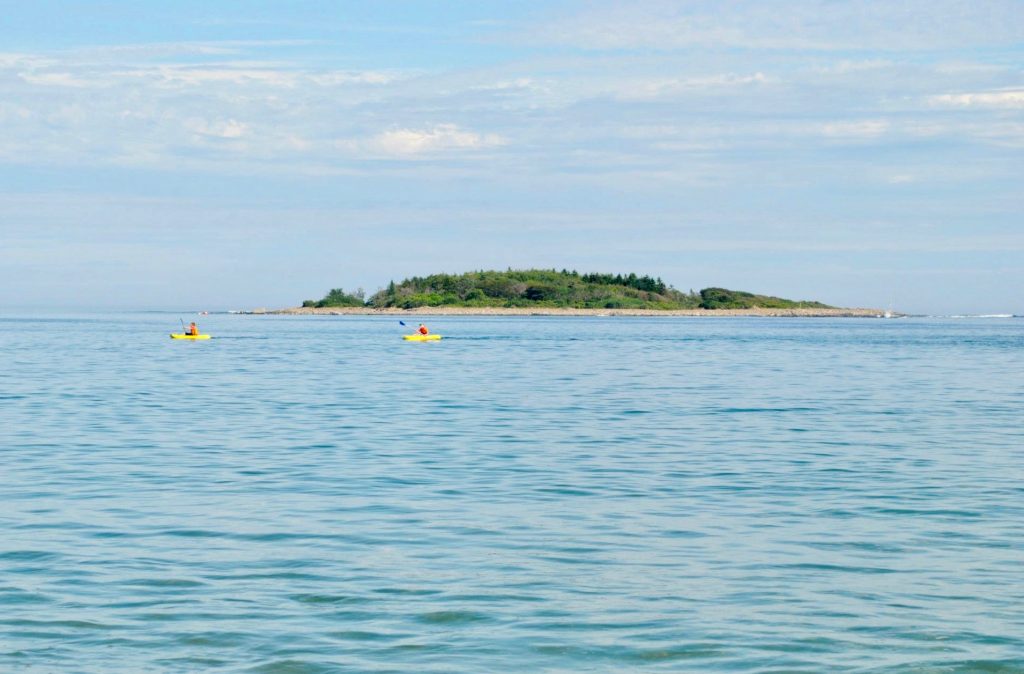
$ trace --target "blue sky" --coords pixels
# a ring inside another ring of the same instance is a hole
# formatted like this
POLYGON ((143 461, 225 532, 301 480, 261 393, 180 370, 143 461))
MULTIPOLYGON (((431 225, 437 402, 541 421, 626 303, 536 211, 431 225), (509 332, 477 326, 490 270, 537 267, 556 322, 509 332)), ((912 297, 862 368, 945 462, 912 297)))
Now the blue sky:
POLYGON ((393 279, 439 271, 535 266, 655 274, 683 289, 716 285, 850 306, 889 306, 916 312, 1024 312, 1024 6, 1016 0, 871 2, 820 0, 797 2, 136 2, 2 2, 0 29, 0 311, 30 307, 215 309, 291 306, 335 287, 375 289, 393 279))

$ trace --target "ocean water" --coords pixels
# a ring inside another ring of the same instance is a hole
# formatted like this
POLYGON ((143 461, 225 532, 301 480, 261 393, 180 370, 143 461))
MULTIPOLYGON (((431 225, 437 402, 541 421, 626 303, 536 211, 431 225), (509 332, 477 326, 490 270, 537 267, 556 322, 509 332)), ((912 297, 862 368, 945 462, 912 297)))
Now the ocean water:
POLYGON ((244 672, 267 674, 354 672, 909 672, 913 673, 1024 672, 1024 320, 829 319, 430 318, 430 326, 449 337, 434 344, 404 343, 395 318, 210 316, 200 322, 216 339, 195 343, 171 341, 177 314, 0 318, 0 671, 33 673, 244 672))

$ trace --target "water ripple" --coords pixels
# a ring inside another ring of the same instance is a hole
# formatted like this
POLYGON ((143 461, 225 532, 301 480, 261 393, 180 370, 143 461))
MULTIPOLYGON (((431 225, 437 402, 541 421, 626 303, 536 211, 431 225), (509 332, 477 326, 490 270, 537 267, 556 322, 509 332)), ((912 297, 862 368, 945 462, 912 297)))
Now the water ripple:
POLYGON ((95 318, 0 320, 0 452, 0 671, 100 673, 171 672, 695 672, 1022 673, 1024 489, 1021 485, 1024 322, 1015 321, 516 319, 432 319, 451 339, 428 348, 408 348, 389 319, 208 316, 216 341, 181 345, 166 339, 167 315, 103 316, 122 336, 115 344, 68 339, 99 324, 95 318))

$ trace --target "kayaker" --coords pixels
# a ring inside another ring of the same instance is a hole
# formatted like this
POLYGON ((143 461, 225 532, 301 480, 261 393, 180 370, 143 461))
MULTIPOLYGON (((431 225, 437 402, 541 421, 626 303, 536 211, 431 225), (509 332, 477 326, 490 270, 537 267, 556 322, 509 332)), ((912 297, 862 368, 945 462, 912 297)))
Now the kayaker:
POLYGON ((194 336, 198 336, 199 332, 197 326, 195 322, 191 322, 187 334, 194 336))
POLYGON ((422 335, 426 335, 430 333, 428 329, 425 325, 421 323, 418 328, 418 333, 422 335))

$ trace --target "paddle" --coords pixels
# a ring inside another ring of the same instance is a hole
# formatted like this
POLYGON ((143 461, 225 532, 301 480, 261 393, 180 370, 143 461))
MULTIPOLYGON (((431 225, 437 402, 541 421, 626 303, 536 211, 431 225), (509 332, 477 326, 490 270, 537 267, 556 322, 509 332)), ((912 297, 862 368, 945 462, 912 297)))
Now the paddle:
POLYGON ((187 333, 183 320, 179 316, 179 320, 181 324, 183 333, 187 333))
MULTIPOLYGON (((405 321, 399 320, 400 325, 408 327, 406 323, 404 322, 405 321)), ((413 333, 415 334, 419 334, 418 331, 418 327, 417 330, 413 333)))

